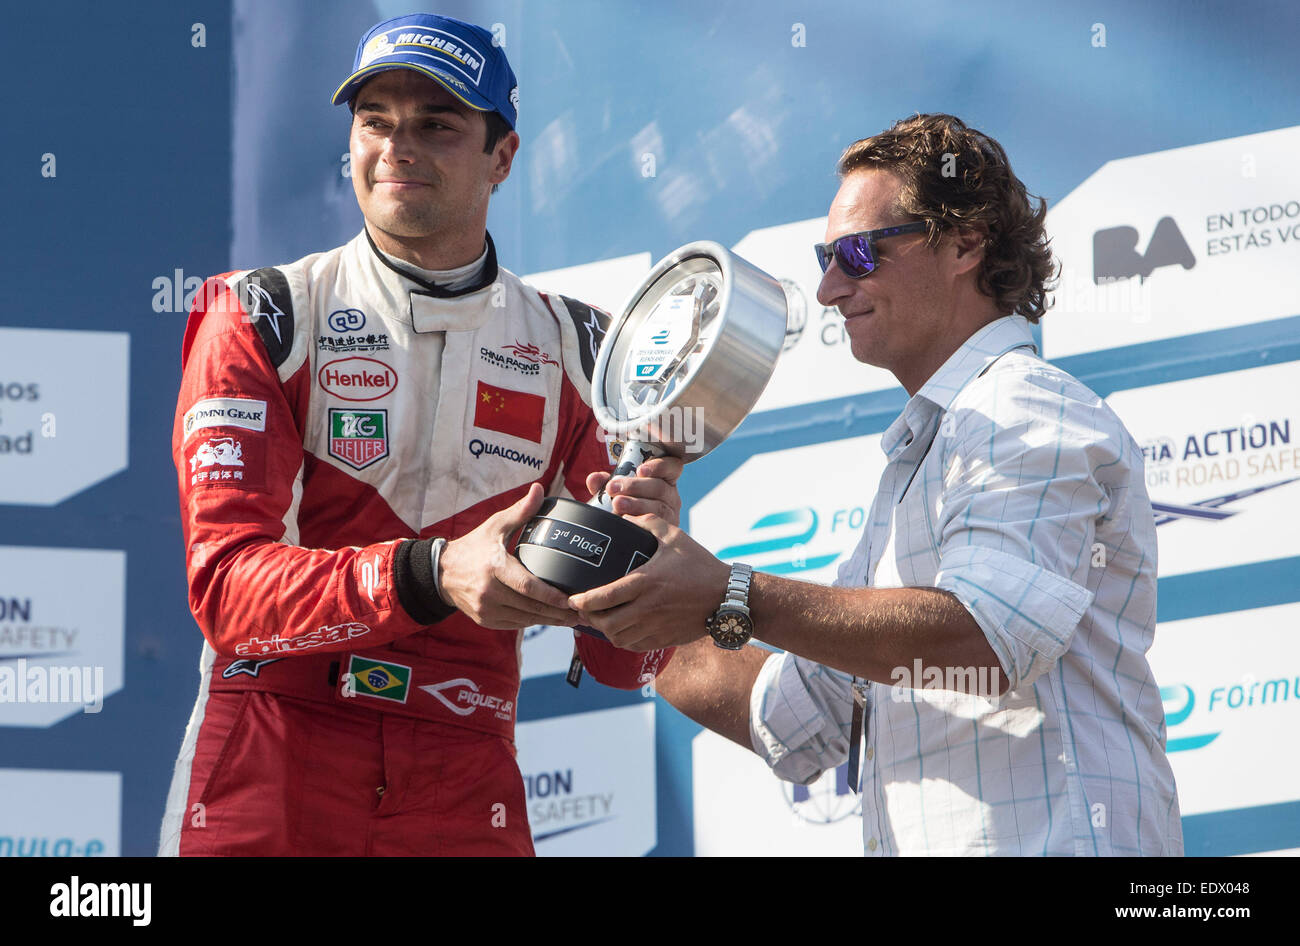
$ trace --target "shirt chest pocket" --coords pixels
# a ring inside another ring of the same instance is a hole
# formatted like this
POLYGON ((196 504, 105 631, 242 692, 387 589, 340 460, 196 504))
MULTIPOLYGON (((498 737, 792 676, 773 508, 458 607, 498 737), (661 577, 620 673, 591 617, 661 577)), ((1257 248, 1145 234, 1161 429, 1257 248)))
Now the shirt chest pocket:
POLYGON ((940 480, 935 480, 935 469, 928 467, 929 456, 922 455, 920 468, 905 489, 900 500, 896 499, 891 509, 890 528, 872 584, 877 587, 931 586, 939 570, 938 533, 938 509, 940 480))

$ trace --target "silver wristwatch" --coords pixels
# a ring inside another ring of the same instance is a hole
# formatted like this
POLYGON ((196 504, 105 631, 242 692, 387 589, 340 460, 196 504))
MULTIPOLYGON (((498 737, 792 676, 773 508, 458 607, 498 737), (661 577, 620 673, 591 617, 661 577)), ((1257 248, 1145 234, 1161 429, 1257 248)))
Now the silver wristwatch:
POLYGON ((738 650, 745 646, 753 634, 753 623, 748 606, 748 596, 752 573, 752 566, 742 563, 733 563, 724 600, 718 609, 707 622, 709 632, 718 647, 730 650, 738 650))

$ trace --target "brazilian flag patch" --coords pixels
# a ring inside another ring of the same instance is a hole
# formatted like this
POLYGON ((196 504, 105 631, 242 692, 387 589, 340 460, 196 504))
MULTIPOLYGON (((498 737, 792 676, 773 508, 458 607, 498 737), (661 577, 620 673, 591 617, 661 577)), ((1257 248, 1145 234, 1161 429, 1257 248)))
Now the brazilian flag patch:
POLYGON ((402 703, 406 702, 410 684, 411 668, 407 666, 373 660, 350 654, 349 672, 354 685, 356 694, 402 703))

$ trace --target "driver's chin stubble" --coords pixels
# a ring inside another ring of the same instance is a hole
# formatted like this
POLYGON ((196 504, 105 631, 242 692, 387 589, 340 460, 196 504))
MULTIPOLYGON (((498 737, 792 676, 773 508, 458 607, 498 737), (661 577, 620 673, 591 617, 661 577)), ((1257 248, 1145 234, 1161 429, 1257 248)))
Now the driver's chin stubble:
POLYGON ((434 235, 446 226, 447 222, 435 207, 425 204, 412 204, 380 199, 372 198, 367 216, 375 225, 392 236, 404 238, 420 238, 434 235))

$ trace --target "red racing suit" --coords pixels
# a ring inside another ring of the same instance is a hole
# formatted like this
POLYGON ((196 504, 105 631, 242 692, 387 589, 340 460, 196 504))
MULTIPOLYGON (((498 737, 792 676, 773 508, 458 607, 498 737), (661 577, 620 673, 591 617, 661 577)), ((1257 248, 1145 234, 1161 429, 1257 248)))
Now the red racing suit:
MULTIPOLYGON (((204 636, 200 693, 177 761, 159 853, 531 853, 520 773, 512 753, 523 632, 484 629, 438 598, 430 557, 432 539, 462 537, 541 481, 549 494, 587 499, 586 475, 613 465, 589 406, 590 378, 605 316, 574 300, 536 291, 499 266, 489 237, 485 269, 474 285, 454 293, 424 281, 380 253, 365 230, 346 245, 281 266, 213 277, 196 296, 182 345, 183 374, 172 443, 179 480, 190 606, 204 636), (467 792, 465 769, 480 778, 467 792)), ((576 635, 578 655, 596 680, 625 690, 640 686, 665 666, 672 652, 630 653, 589 635, 576 635)))

